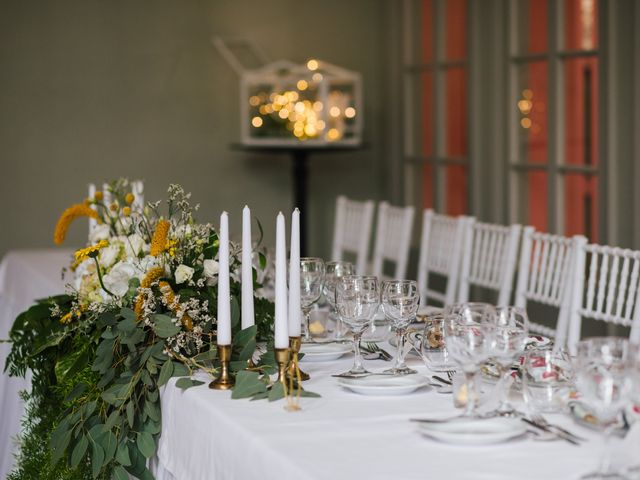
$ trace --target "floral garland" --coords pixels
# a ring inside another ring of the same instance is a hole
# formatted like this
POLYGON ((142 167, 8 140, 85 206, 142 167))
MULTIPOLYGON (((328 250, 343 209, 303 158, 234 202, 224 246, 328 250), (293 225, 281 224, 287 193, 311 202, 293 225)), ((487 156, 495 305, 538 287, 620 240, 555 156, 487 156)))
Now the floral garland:
MULTIPOLYGON (((159 388, 175 376, 177 387, 187 388, 204 383, 190 378, 192 370, 200 369, 215 375, 219 367, 215 345, 216 325, 218 235, 212 225, 195 223, 189 194, 176 184, 168 188, 168 213, 162 214, 159 201, 136 209, 129 181, 122 179, 110 184, 107 196, 100 192, 64 212, 55 228, 54 243, 61 244, 74 218, 89 217, 97 222, 89 234, 90 245, 76 252, 71 266, 74 276, 67 294, 42 300, 17 318, 9 336, 13 347, 5 367, 13 376, 32 371, 32 391, 26 395, 28 406, 18 466, 9 479, 34 478, 33 473, 37 468, 37 478, 106 478, 127 479, 129 474, 141 479, 153 478, 145 463, 155 453, 161 428, 159 388)), ((238 379, 232 398, 282 398, 284 391, 270 387, 268 375, 276 370, 272 347, 274 304, 258 295, 254 297, 255 325, 240 331, 239 247, 231 243, 230 252, 233 342, 232 368, 238 379), (267 352, 256 357, 256 351, 267 352)), ((266 257, 258 251, 253 274, 265 269, 266 257)), ((254 292, 262 287, 254 280, 254 292)))

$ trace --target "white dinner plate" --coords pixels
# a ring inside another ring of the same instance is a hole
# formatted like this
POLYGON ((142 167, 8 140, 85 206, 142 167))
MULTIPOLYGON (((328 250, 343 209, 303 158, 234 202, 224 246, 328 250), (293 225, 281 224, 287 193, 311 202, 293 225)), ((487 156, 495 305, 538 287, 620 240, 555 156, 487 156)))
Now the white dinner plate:
POLYGON ((442 442, 464 445, 486 445, 498 443, 523 435, 527 430, 527 425, 518 418, 499 417, 484 419, 477 419, 461 417, 450 421, 439 423, 419 423, 419 431, 423 435, 442 442))
POLYGON ((303 362, 318 362, 335 360, 347 353, 352 351, 352 347, 350 344, 338 343, 303 343, 301 346, 300 352, 304 354, 303 358, 300 360, 303 362))
POLYGON ((365 395, 385 396, 398 395, 403 395, 411 393, 418 389, 428 385, 429 382, 427 378, 421 375, 407 375, 403 376, 381 375, 373 375, 371 376, 353 379, 349 378, 341 378, 337 381, 341 386, 354 392, 365 395))

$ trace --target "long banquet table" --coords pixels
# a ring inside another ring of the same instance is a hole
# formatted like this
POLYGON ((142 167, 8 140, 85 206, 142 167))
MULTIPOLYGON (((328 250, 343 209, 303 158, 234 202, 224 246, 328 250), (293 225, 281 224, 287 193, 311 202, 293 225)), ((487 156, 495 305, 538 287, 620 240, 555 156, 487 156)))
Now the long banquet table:
MULTIPOLYGON (((444 478, 459 479, 575 479, 595 466, 603 445, 599 436, 562 415, 549 415, 549 419, 589 439, 578 448, 562 441, 545 442, 524 438, 492 446, 468 447, 439 443, 421 436, 409 417, 454 414, 451 396, 437 393, 431 388, 422 389, 409 395, 394 397, 372 397, 355 394, 342 389, 330 375, 348 369, 351 359, 348 355, 339 360, 321 363, 302 362, 303 367, 311 376, 304 388, 321 394, 322 398, 303 398, 300 412, 285 412, 282 402, 231 400, 229 392, 211 390, 204 385, 184 391, 175 386, 174 379, 161 392, 163 429, 156 458, 150 463, 157 480, 239 479, 312 480, 359 478, 369 480, 444 478)), ((4 338, 16 314, 37 298, 60 292, 62 287, 59 270, 68 261, 68 252, 22 251, 9 253, 0 264, 0 338, 4 338)), ((0 444, 1 450, 0 478, 4 478, 10 467, 11 451, 9 436, 17 433, 19 404, 16 391, 27 383, 1 378, 1 403, 0 444)), ((640 448, 640 426, 636 426, 624 440, 616 443, 616 457, 624 464, 638 463, 640 448)), ((372 369, 381 369, 389 364, 374 360, 366 365, 372 369)), ((3 363, 9 348, 6 344, 0 344, 3 363)), ((412 359, 412 366, 424 374, 427 370, 412 359)))

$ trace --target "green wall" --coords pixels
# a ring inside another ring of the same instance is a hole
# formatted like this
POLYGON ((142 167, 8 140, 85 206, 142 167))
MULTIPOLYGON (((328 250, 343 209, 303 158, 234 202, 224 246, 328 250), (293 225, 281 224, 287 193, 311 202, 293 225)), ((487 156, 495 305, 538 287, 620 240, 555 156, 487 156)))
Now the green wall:
MULTIPOLYGON (((0 256, 14 248, 50 247, 54 224, 63 208, 86 196, 86 184, 123 176, 145 179, 147 199, 161 199, 169 182, 182 183, 202 206, 200 220, 216 222, 222 209, 230 211, 232 233, 239 239, 241 207, 247 202, 265 226, 266 241, 273 244, 275 213, 291 210, 290 161, 286 156, 252 154, 230 150, 230 144, 239 139, 238 78, 210 43, 211 35, 242 36, 259 43, 271 58, 301 61, 313 56, 362 73, 364 82, 366 149, 360 152, 314 156, 311 162, 310 201, 307 214, 310 219, 310 254, 329 256, 335 196, 342 192, 359 199, 385 197, 385 119, 383 112, 387 73, 385 62, 388 3, 383 0, 298 0, 210 0, 206 1, 148 0, 51 0, 36 2, 9 0, 0 5, 0 201, 3 205, 0 232, 0 256)), ((78 245, 85 241, 86 223, 73 226, 67 244, 78 245)))

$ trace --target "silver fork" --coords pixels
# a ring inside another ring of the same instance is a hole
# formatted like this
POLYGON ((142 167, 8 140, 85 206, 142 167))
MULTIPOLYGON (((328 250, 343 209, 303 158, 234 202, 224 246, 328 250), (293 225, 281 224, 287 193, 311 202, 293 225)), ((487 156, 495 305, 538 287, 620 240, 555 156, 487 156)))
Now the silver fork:
POLYGON ((583 441, 587 441, 587 439, 579 436, 557 425, 549 423, 542 415, 538 414, 531 414, 530 417, 534 422, 542 426, 555 430, 564 434, 576 440, 583 441))
POLYGON ((373 342, 366 342, 364 347, 372 353, 379 353, 383 359, 384 360, 389 361, 393 358, 390 354, 373 342))
POLYGON ((448 370, 447 369, 446 374, 449 380, 450 381, 452 382, 454 374, 455 374, 455 370, 448 370))

